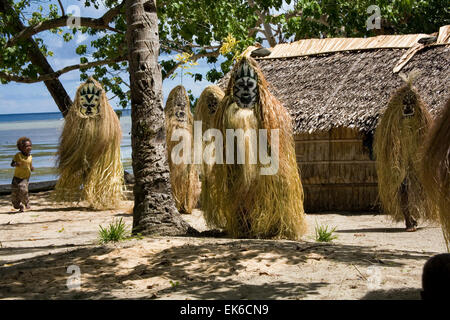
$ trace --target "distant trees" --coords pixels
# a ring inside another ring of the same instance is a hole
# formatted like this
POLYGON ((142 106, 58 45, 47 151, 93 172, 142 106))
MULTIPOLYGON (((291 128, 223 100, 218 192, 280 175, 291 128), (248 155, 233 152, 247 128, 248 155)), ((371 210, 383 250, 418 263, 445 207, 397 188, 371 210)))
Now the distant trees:
MULTIPOLYGON (((210 81, 216 81, 229 71, 235 55, 256 42, 273 45, 303 38, 368 36, 380 34, 429 33, 437 31, 440 26, 450 23, 450 13, 445 1, 437 0, 244 0, 156 0, 158 20, 162 79, 172 76, 180 66, 205 58, 211 67, 205 77, 210 81), (367 30, 367 21, 377 18, 378 10, 367 10, 372 5, 379 6, 380 29, 367 30), (219 55, 224 58, 219 65, 219 55)), ((86 71, 90 69, 105 88, 119 98, 121 107, 128 106, 130 99, 130 85, 123 75, 128 72, 127 47, 126 42, 127 26, 125 14, 125 0, 104 0, 105 9, 103 16, 96 18, 70 16, 57 0, 39 6, 30 0, 0 0, 0 45, 2 49, 0 57, 0 79, 3 83, 13 81, 26 83, 44 81, 62 112, 70 105, 70 99, 63 91, 57 80, 61 74, 77 69, 82 71, 82 79, 87 79, 86 71), (47 45, 38 36, 45 31, 60 34, 65 41, 69 41, 76 35, 91 35, 90 44, 79 44, 75 52, 80 56, 80 63, 54 71, 46 61, 45 57, 53 54, 47 45), (71 29, 63 29, 69 24, 71 29)), ((83 7, 100 8, 100 0, 82 0, 77 3, 83 7)), ((204 76, 199 73, 190 73, 194 80, 201 80, 204 76)))

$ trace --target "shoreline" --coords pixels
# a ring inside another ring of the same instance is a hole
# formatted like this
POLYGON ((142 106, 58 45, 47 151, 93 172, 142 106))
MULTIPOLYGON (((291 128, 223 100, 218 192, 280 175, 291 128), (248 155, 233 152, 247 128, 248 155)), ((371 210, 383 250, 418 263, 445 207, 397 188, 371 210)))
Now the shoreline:
MULTIPOLYGON (((47 180, 49 181, 30 182, 29 185, 29 193, 38 193, 40 192, 53 190, 57 182, 57 180, 47 180)), ((133 174, 129 173, 128 171, 124 171, 124 176, 125 186, 127 190, 130 190, 130 185, 134 184, 134 178, 133 174)), ((11 184, 1 184, 0 187, 0 196, 4 195, 8 195, 11 194, 11 184)))
MULTIPOLYGON (((29 183, 29 187, 28 189, 29 193, 36 193, 46 191, 53 190, 56 184, 57 180, 53 180, 49 181, 35 182, 31 182, 29 183)), ((0 185, 0 195, 10 195, 11 193, 11 184, 4 184, 0 185)))

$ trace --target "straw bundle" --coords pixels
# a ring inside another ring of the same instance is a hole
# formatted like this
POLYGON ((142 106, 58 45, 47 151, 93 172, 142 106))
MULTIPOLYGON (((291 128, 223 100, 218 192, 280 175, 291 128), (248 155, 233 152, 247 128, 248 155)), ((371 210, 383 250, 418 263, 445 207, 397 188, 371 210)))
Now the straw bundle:
MULTIPOLYGON (((198 101, 196 111, 193 120, 202 122, 202 135, 209 129, 214 128, 214 116, 219 105, 225 94, 219 86, 211 85, 205 88, 201 94, 198 101)), ((201 183, 201 188, 200 201, 204 215, 210 215, 211 212, 215 211, 216 206, 207 207, 208 204, 212 205, 213 204, 210 198, 211 194, 211 190, 213 187, 210 177, 212 168, 211 162, 202 161, 202 163, 199 167, 201 183)), ((213 143, 213 141, 206 142, 202 140, 202 151, 213 143)), ((207 220, 213 219, 217 215, 213 214, 207 220)), ((215 153, 210 156, 214 157, 215 153)), ((219 221, 214 224, 219 224, 219 221)))
POLYGON ((205 88, 201 94, 198 101, 194 118, 195 121, 202 121, 203 125, 203 131, 214 127, 214 116, 220 103, 223 98, 225 94, 219 86, 215 85, 210 85, 205 88))
POLYGON ((386 110, 380 120, 375 133, 374 150, 376 158, 376 166, 380 201, 385 213, 391 216, 394 221, 401 221, 410 217, 417 221, 421 218, 435 220, 436 214, 432 203, 425 195, 420 179, 420 162, 421 156, 419 151, 431 122, 431 118, 424 103, 412 86, 413 75, 407 79, 406 84, 394 92, 390 99, 386 110))
MULTIPOLYGON (((230 79, 225 97, 220 104, 215 117, 215 127, 221 130, 222 134, 226 138, 226 129, 267 129, 268 135, 268 145, 271 146, 271 137, 274 129, 279 129, 279 164, 277 173, 273 175, 260 175, 260 169, 266 167, 259 162, 255 164, 249 164, 249 158, 253 149, 248 139, 245 144, 245 164, 215 164, 212 171, 211 177, 214 186, 211 190, 211 203, 207 207, 217 206, 212 216, 205 215, 208 224, 222 227, 233 237, 298 239, 306 232, 306 225, 303 207, 303 190, 297 166, 292 133, 291 119, 287 111, 281 104, 270 92, 266 81, 255 60, 251 58, 244 57, 233 67, 233 75, 235 75, 241 64, 247 62, 256 73, 258 78, 258 103, 252 108, 239 108, 233 98, 234 76, 230 79)), ((270 150, 272 156, 278 150, 270 150)), ((224 155, 227 141, 224 141, 224 155)))
POLYGON ((94 209, 106 209, 118 207, 123 198, 123 169, 120 156, 120 145, 122 134, 119 119, 109 103, 102 87, 95 79, 89 78, 87 82, 79 86, 77 91, 74 104, 70 109, 66 117, 57 152, 57 167, 59 178, 55 188, 54 196, 56 201, 71 202, 86 200, 94 209), (99 100, 99 107, 93 107, 93 114, 86 113, 80 92, 87 93, 86 89, 96 93, 99 100))
POLYGON ((193 208, 197 205, 200 193, 200 183, 197 170, 195 166, 191 164, 193 157, 192 153, 193 149, 193 139, 192 135, 193 129, 193 118, 190 109, 189 98, 183 86, 176 86, 170 93, 168 97, 165 109, 166 137, 172 192, 177 208, 180 213, 192 213, 193 208), (179 156, 185 156, 189 157, 180 163, 174 163, 173 159, 172 150, 176 146, 184 141, 172 141, 172 134, 177 129, 183 129, 186 134, 182 139, 188 139, 187 150, 183 149, 179 156), (182 153, 188 151, 188 155, 182 153))
POLYGON ((448 99, 443 114, 435 122, 427 136, 424 149, 423 165, 423 176, 422 181, 427 194, 437 205, 439 210, 439 219, 441 223, 448 251, 450 251, 450 161, 450 99, 448 99))

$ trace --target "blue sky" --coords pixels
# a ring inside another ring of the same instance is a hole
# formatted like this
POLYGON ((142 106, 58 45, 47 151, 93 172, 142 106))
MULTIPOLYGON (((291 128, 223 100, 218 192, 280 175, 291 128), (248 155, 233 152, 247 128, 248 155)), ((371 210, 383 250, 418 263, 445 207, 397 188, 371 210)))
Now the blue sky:
MULTIPOLYGON (((11 82, 5 85, 0 84, 0 114, 25 113, 55 112, 59 111, 50 94, 43 83, 28 84, 11 82)), ((87 44, 89 48, 90 39, 79 38, 80 43, 76 43, 77 39, 76 37, 68 43, 64 42, 60 36, 48 32, 37 35, 42 38, 49 49, 54 52, 54 56, 46 58, 55 71, 69 65, 78 64, 80 56, 75 53, 75 48, 80 44, 87 44)), ((204 88, 211 83, 205 80, 194 82, 191 77, 185 74, 181 80, 181 71, 179 68, 177 77, 174 80, 168 79, 163 82, 164 101, 172 88, 182 83, 187 90, 191 90, 194 95, 198 97, 204 88)), ((63 75, 59 78, 72 100, 80 83, 79 78, 79 71, 72 71, 63 75)), ((102 9, 87 8, 80 6, 80 16, 98 18, 106 11, 102 9)), ((210 67, 209 67, 204 60, 199 60, 199 65, 189 70, 190 72, 206 74, 210 67)), ((83 2, 64 0, 62 2, 67 13, 67 8, 71 5, 81 5, 83 2)), ((109 101, 114 108, 119 108, 117 98, 109 101)), ((124 81, 129 82, 128 74, 124 74, 124 81)), ((44 7, 49 5, 50 1, 42 1, 44 7)), ((57 3, 57 1, 51 1, 51 3, 57 3)), ((109 93, 109 98, 113 95, 109 93)))

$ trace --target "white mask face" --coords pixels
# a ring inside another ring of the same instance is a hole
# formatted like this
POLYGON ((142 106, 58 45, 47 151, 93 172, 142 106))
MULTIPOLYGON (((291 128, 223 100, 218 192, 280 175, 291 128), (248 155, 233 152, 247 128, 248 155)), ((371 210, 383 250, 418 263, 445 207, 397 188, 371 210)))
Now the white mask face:
POLYGON ((102 89, 96 87, 94 83, 88 80, 81 89, 80 92, 79 102, 80 106, 80 111, 83 115, 88 116, 93 116, 97 115, 100 111, 100 97, 102 89))
POLYGON ((188 121, 188 111, 187 111, 189 103, 189 100, 185 90, 180 88, 179 89, 173 92, 171 92, 173 107, 172 111, 175 116, 176 120, 180 123, 187 123, 188 121))
POLYGON ((234 84, 233 93, 234 99, 238 106, 242 108, 253 108, 258 102, 258 77, 254 69, 245 61, 244 61, 238 69, 234 75, 234 84))

